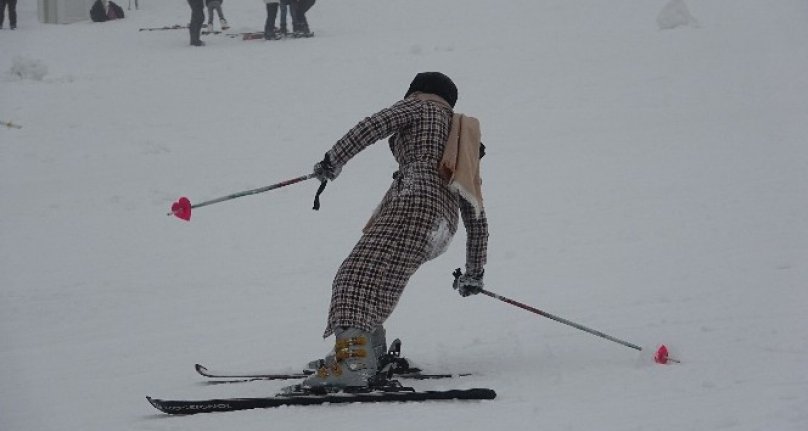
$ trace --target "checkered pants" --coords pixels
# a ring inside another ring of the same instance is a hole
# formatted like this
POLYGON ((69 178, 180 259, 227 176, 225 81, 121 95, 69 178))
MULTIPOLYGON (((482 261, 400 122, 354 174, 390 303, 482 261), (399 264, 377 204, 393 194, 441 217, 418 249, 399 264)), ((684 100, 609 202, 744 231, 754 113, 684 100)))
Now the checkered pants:
POLYGON ((422 264, 440 254, 446 242, 436 241, 434 233, 447 224, 450 236, 456 232, 458 224, 458 195, 444 185, 434 166, 418 168, 414 167, 401 171, 386 194, 374 217, 373 223, 366 231, 340 267, 333 282, 332 298, 325 337, 329 336, 337 326, 347 326, 369 331, 386 320, 396 306, 409 279, 422 264))

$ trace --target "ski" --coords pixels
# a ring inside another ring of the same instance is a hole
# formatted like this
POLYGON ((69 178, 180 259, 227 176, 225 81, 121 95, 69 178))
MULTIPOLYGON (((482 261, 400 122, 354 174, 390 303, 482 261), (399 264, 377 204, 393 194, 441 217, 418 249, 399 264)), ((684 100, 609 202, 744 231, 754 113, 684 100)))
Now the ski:
MULTIPOLYGON (((315 372, 312 370, 304 370, 298 373, 240 373, 218 372, 212 371, 200 364, 195 364, 196 371, 201 375, 210 379, 207 383, 213 385, 219 384, 242 383, 265 380, 287 380, 302 379, 307 377, 315 372)), ((433 374, 416 371, 418 369, 406 369, 394 368, 392 374, 395 378, 414 380, 422 380, 445 379, 470 376, 472 373, 439 373, 433 374)))
MULTIPOLYGON (((246 383, 259 381, 280 380, 288 380, 301 379, 309 376, 311 374, 298 373, 300 374, 291 373, 289 374, 273 374, 264 376, 243 378, 215 378, 205 381, 204 384, 211 385, 246 383)), ((406 380, 429 380, 448 379, 460 377, 467 377, 473 375, 470 373, 464 373, 452 374, 448 373, 438 374, 412 373, 394 374, 395 378, 406 380)))
POLYGON ((195 369, 197 373, 205 377, 216 379, 243 379, 266 380, 286 380, 304 378, 314 373, 314 370, 305 370, 299 373, 265 373, 261 372, 253 373, 242 373, 224 372, 212 371, 206 367, 200 364, 195 364, 195 369))
MULTIPOLYGON (((389 346, 387 353, 381 356, 378 364, 379 374, 388 380, 395 378, 422 380, 441 379, 469 376, 472 373, 449 373, 433 374, 423 373, 421 369, 412 365, 410 361, 405 358, 401 357, 401 348, 402 344, 400 339, 395 339, 389 346)), ((200 364, 195 364, 195 369, 200 375, 212 379, 217 379, 209 382, 210 384, 237 383, 249 382, 261 380, 283 380, 302 379, 314 374, 313 369, 323 366, 325 361, 321 359, 310 365, 311 369, 289 373, 265 373, 259 372, 245 373, 214 371, 200 364)))
POLYGON ((235 37, 239 37, 239 36, 244 40, 262 40, 266 37, 265 36, 264 32, 247 32, 249 33, 234 34, 228 36, 235 37))
POLYGON ((145 28, 139 28, 139 31, 161 31, 168 30, 187 29, 188 27, 189 26, 181 25, 174 25, 172 26, 155 27, 145 28))
POLYGON ((314 37, 314 33, 297 34, 291 33, 285 35, 281 34, 277 34, 273 37, 269 39, 265 38, 265 32, 245 32, 243 33, 225 33, 226 36, 233 38, 240 38, 245 41, 252 40, 268 40, 272 41, 277 40, 298 39, 303 38, 309 38, 314 37))
POLYGON ((185 415, 203 413, 232 411, 286 406, 353 403, 405 402, 439 400, 488 400, 496 398, 495 390, 484 388, 460 389, 437 391, 416 391, 412 388, 400 387, 395 390, 372 390, 364 392, 341 392, 319 394, 310 392, 287 394, 280 394, 270 397, 248 398, 233 398, 198 400, 168 400, 146 397, 149 403, 157 409, 165 413, 175 415, 185 415))

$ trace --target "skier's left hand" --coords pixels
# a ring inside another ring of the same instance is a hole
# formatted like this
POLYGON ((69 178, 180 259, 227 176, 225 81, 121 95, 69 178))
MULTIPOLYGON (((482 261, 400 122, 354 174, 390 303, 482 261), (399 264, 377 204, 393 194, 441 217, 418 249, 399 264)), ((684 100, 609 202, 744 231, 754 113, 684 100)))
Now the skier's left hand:
POLYGON ((453 284, 453 288, 463 297, 479 294, 484 288, 483 273, 478 276, 474 276, 462 273, 458 267, 453 274, 455 277, 453 284))

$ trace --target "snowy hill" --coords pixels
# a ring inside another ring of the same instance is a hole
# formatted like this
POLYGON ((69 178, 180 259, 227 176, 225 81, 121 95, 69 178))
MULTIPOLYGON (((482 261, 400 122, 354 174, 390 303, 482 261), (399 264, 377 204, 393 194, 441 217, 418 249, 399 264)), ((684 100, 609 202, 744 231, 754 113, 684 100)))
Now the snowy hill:
MULTIPOLYGON (((36 22, 36 0, 19 0, 19 30, 0 29, 0 119, 23 127, 0 129, 0 430, 177 430, 356 429, 739 430, 808 430, 808 327, 804 313, 808 302, 808 98, 808 7, 804 1, 707 0, 682 2, 693 21, 672 15, 683 10, 667 0, 594 1, 368 0, 319 1, 308 14, 315 38, 264 43, 210 35, 204 48, 189 47, 185 30, 141 32, 137 29, 187 23, 189 10, 185 0, 144 0, 121 21, 47 26, 36 22), (430 371, 474 372, 474 376, 416 384, 419 389, 491 387, 499 394, 494 401, 300 407, 169 418, 147 405, 144 396, 195 398, 271 395, 283 382, 207 386, 192 370, 196 361, 218 368, 296 370, 331 348, 321 339, 333 276, 389 182, 395 165, 384 143, 360 153, 325 192, 320 212, 310 210, 317 184, 309 182, 196 210, 189 224, 165 215, 173 201, 183 194, 197 202, 303 175, 353 123, 399 99, 416 72, 439 69, 453 78, 461 91, 457 109, 480 118, 488 154, 483 164, 484 190, 491 233, 486 288, 649 349, 665 342, 682 365, 653 365, 646 355, 483 296, 460 298, 451 289, 451 270, 463 264, 462 230, 448 253, 417 272, 387 325, 389 338, 401 337, 405 354, 430 371)), ((225 1, 224 13, 236 32, 262 29, 265 13, 260 1, 225 1)))

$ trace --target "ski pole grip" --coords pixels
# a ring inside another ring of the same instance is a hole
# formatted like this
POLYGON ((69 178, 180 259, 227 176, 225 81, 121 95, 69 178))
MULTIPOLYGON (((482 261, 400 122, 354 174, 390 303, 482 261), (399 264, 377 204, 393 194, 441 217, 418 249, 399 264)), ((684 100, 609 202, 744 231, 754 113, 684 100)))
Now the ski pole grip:
POLYGON ((461 275, 462 277, 462 272, 460 268, 456 268, 452 274, 454 276, 454 280, 452 284, 453 289, 457 290, 459 287, 459 279, 461 275))

